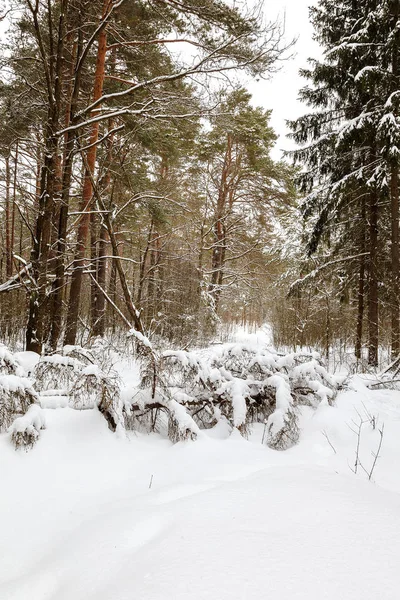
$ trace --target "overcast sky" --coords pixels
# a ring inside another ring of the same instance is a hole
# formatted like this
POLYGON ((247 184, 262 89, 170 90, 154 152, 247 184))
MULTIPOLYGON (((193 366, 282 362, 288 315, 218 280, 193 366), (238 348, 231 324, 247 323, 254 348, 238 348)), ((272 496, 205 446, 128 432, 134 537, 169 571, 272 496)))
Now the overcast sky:
POLYGON ((292 119, 304 113, 307 108, 298 101, 298 92, 305 82, 298 74, 299 68, 306 66, 308 57, 318 57, 321 52, 318 45, 312 39, 313 30, 308 19, 308 7, 316 3, 316 0, 265 0, 265 13, 268 19, 273 20, 278 15, 285 19, 285 36, 288 41, 294 38, 299 38, 291 53, 296 55, 291 59, 283 62, 281 70, 270 81, 253 84, 249 86, 254 98, 254 103, 273 110, 271 123, 279 137, 274 154, 279 158, 281 149, 289 149, 294 145, 286 136, 287 130, 284 119, 292 119))

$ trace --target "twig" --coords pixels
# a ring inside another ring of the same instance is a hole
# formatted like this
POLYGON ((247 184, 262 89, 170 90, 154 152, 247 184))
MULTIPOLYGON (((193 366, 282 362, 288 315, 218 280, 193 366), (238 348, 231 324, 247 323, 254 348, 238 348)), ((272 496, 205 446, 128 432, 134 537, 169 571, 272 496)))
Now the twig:
POLYGON ((266 433, 267 421, 265 418, 264 423, 264 427, 262 439, 262 446, 264 443, 265 435, 266 433))
POLYGON ((323 436, 324 436, 334 452, 334 454, 337 454, 337 452, 335 448, 331 442, 325 430, 322 431, 323 436))
POLYGON ((380 435, 380 439, 378 449, 376 454, 373 454, 374 458, 374 459, 371 470, 369 474, 369 480, 371 480, 379 455, 381 448, 383 440, 384 430, 384 424, 383 422, 382 427, 379 431, 380 435))

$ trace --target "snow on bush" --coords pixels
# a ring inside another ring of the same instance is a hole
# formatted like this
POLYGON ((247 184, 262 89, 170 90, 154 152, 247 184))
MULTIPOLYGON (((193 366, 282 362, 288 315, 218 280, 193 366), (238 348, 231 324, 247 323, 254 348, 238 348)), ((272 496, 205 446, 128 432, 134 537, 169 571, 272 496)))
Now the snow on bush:
POLYGON ((69 392, 73 386, 79 374, 86 365, 82 361, 72 357, 57 354, 46 356, 42 356, 36 366, 34 373, 34 386, 39 391, 46 391, 56 389, 63 389, 69 392))
POLYGON ((267 443, 269 447, 279 450, 284 450, 296 444, 299 438, 299 431, 296 410, 294 407, 292 393, 288 379, 278 373, 268 378, 267 383, 275 388, 275 410, 269 417, 267 423, 268 436, 267 437, 267 443))
POLYGON ((75 409, 81 410, 90 409, 97 407, 106 419, 110 428, 115 431, 119 425, 123 425, 122 404, 120 396, 120 382, 116 373, 110 374, 106 374, 96 365, 87 365, 79 374, 72 388, 70 395, 70 406, 75 409))
POLYGON ((169 411, 168 432, 168 436, 172 442, 184 441, 188 439, 195 440, 200 433, 200 429, 192 418, 185 409, 183 405, 179 404, 176 400, 170 400, 167 407, 169 411))
POLYGON ((21 376, 24 374, 22 368, 17 360, 14 356, 8 349, 5 345, 0 343, 0 375, 16 375, 21 376))
POLYGON ((342 380, 329 374, 323 366, 317 354, 294 353, 283 355, 274 352, 271 348, 249 343, 219 345, 208 349, 189 352, 180 350, 170 350, 163 352, 157 366, 157 386, 150 394, 150 379, 146 371, 143 379, 140 397, 133 400, 125 409, 131 420, 131 426, 135 421, 134 415, 140 411, 142 423, 147 413, 159 410, 167 414, 170 421, 175 419, 178 423, 169 429, 169 437, 173 440, 189 438, 194 439, 197 434, 193 427, 187 428, 188 418, 199 428, 213 427, 221 416, 226 418, 232 427, 246 436, 250 422, 267 420, 267 444, 274 449, 283 450, 295 444, 299 437, 298 414, 297 406, 303 404, 316 407, 321 402, 332 403, 342 380), (185 432, 182 436, 176 435, 176 431, 185 432), (177 412, 176 405, 184 409, 177 412))
MULTIPOLYGON (((271 449, 284 450, 297 443, 299 438, 298 405, 317 407, 320 403, 332 403, 342 381, 327 372, 317 354, 292 353, 284 355, 258 343, 222 344, 196 351, 168 350, 158 355, 150 345, 143 346, 147 352, 141 353, 141 386, 121 395, 121 382, 112 365, 120 359, 114 347, 103 340, 97 339, 89 351, 74 345, 65 347, 62 354, 41 357, 35 368, 35 385, 44 397, 44 406, 58 407, 68 405, 77 410, 97 409, 103 414, 111 430, 115 431, 120 428, 150 431, 166 431, 173 442, 199 438, 202 429, 214 427, 221 418, 246 437, 252 422, 266 422, 266 442, 271 449)), ((30 406, 39 400, 29 380, 13 374, 0 375, 0 429, 6 430, 15 418, 25 414, 30 406)), ((24 433, 18 429, 20 445, 31 446, 40 431, 31 424, 24 433)), ((18 366, 11 353, 0 345, 0 364, 9 370, 17 370, 18 366)))
POLYGON ((27 450, 33 447, 40 435, 40 430, 44 429, 46 425, 43 410, 36 404, 32 404, 24 415, 15 419, 9 429, 12 442, 16 448, 23 448, 27 450))
POLYGON ((10 375, 0 375, 0 432, 6 431, 16 417, 25 414, 30 406, 38 401, 38 397, 30 382, 27 378, 17 376, 10 373, 10 375))
POLYGON ((87 365, 96 363, 92 352, 89 350, 77 345, 67 345, 63 347, 62 354, 70 358, 78 360, 81 363, 87 365))

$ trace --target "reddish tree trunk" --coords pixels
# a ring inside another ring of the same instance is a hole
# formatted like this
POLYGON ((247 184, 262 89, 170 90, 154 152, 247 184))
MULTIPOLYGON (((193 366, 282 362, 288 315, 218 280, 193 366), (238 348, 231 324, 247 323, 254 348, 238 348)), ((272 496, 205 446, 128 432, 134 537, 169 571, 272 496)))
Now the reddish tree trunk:
MULTIPOLYGON (((86 157, 86 169, 82 193, 82 198, 80 208, 82 215, 79 223, 77 235, 77 242, 70 288, 69 305, 67 319, 66 332, 64 342, 66 344, 75 344, 78 322, 78 318, 82 285, 83 270, 85 267, 85 258, 88 236, 90 221, 90 212, 93 204, 92 200, 93 196, 92 178, 95 168, 97 152, 97 145, 99 134, 99 123, 97 122, 92 124, 89 139, 89 147, 86 157)), ((105 72, 105 65, 107 46, 107 31, 105 26, 101 31, 99 36, 94 85, 93 100, 94 102, 102 97, 105 72)), ((110 8, 110 1, 106 0, 103 10, 102 20, 104 19, 110 8)))

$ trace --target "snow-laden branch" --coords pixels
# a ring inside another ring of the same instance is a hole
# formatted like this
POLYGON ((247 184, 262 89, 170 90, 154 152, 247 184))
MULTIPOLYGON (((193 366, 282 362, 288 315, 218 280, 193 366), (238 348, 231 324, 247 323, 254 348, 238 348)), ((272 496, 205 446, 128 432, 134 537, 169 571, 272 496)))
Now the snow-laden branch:
POLYGON ((298 279, 292 283, 289 289, 289 294, 294 292, 298 288, 307 284, 311 281, 317 278, 320 272, 330 267, 341 263, 350 261, 367 256, 369 256, 370 252, 366 252, 358 254, 332 260, 325 263, 314 269, 309 273, 303 277, 298 279))

